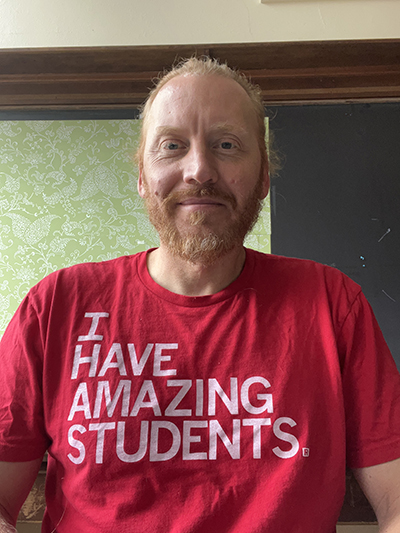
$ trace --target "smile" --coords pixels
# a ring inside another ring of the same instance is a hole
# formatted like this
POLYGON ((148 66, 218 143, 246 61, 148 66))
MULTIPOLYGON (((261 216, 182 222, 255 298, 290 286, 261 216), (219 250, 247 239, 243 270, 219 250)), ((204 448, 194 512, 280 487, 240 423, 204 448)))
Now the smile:
POLYGON ((214 207, 223 206, 224 204, 215 200, 208 198, 191 198, 178 203, 178 205, 185 206, 183 207, 189 206, 214 207))

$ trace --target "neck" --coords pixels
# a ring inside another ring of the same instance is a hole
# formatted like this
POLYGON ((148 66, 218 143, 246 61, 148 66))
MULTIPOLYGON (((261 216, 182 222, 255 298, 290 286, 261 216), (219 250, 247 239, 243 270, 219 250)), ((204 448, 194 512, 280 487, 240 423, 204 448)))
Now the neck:
POLYGON ((243 246, 237 247, 210 265, 204 266, 200 262, 194 263, 188 262, 170 253, 167 248, 162 245, 159 248, 148 254, 147 266, 150 275, 155 282, 168 290, 177 294, 192 296, 201 296, 214 294, 225 288, 239 276, 243 268, 245 261, 245 251, 243 246))

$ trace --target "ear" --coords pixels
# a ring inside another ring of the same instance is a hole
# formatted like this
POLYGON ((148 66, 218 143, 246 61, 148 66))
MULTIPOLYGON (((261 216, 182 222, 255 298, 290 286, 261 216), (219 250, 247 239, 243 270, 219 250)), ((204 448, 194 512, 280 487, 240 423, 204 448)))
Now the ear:
POLYGON ((264 165, 264 167, 262 171, 263 181, 263 186, 261 194, 263 200, 268 194, 270 186, 270 182, 269 165, 267 160, 264 165))
POLYGON ((145 189, 144 183, 143 170, 141 167, 139 170, 139 177, 137 183, 137 189, 140 197, 143 198, 145 197, 146 187, 145 189))

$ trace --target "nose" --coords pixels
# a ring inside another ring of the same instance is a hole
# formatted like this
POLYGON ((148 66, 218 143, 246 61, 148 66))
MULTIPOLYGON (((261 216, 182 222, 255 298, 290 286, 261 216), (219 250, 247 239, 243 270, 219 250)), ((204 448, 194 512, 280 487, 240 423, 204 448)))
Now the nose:
POLYGON ((208 182, 215 182, 217 179, 217 172, 211 151, 206 148, 208 147, 198 146, 191 146, 183 161, 184 168, 183 169, 183 179, 185 183, 191 184, 195 183, 200 184, 204 184, 208 182))

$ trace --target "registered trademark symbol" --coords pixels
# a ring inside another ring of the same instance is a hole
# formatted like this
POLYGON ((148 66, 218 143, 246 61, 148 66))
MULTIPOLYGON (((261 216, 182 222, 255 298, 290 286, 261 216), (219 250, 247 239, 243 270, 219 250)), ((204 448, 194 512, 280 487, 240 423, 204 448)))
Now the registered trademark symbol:
POLYGON ((309 448, 302 448, 302 453, 303 457, 309 457, 310 453, 310 452, 309 448))

